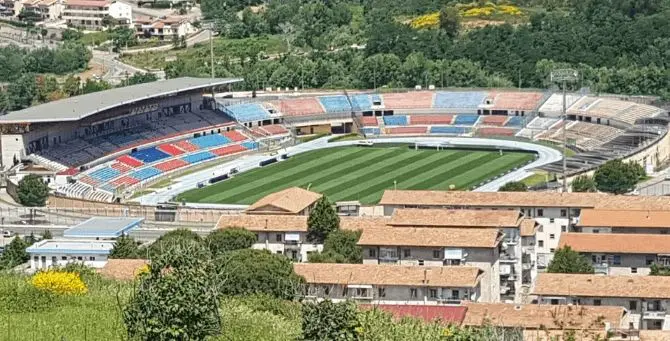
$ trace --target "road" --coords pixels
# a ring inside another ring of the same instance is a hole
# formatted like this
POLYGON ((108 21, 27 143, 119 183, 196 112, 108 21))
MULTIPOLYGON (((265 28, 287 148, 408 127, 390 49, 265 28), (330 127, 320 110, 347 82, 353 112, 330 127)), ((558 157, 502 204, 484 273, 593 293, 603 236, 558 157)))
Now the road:
POLYGON ((92 61, 103 65, 105 70, 109 70, 102 76, 102 79, 112 84, 119 84, 124 79, 138 72, 146 73, 148 71, 120 62, 118 59, 118 54, 114 53, 92 50, 92 61))
MULTIPOLYGON (((533 162, 488 183, 474 190, 488 192, 497 191, 499 187, 509 181, 518 181, 532 175, 531 169, 561 160, 561 153, 556 149, 543 145, 525 142, 506 140, 475 138, 445 137, 402 137, 398 138, 380 138, 372 140, 377 143, 416 143, 432 145, 442 145, 449 144, 455 146, 461 145, 496 146, 507 148, 514 148, 538 152, 538 158, 533 162)), ((198 183, 205 182, 212 177, 228 173, 234 167, 240 172, 260 167, 258 162, 276 157, 267 153, 263 154, 248 155, 186 176, 173 179, 173 184, 154 193, 147 194, 135 200, 144 205, 155 205, 169 200, 175 196, 188 190, 196 188, 198 183)), ((332 136, 322 138, 282 149, 280 152, 290 156, 313 150, 343 146, 355 145, 362 140, 327 143, 332 136)), ((189 207, 206 208, 216 208, 239 209, 241 205, 198 204, 190 203, 189 207)))

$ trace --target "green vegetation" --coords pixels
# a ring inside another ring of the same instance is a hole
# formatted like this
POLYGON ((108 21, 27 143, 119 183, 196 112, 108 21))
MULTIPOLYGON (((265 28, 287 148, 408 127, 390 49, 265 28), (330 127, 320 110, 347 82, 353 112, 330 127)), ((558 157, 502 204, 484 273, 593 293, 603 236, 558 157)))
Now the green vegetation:
POLYGON ((328 133, 321 133, 317 134, 314 134, 303 136, 298 137, 299 141, 302 143, 303 143, 315 140, 329 135, 328 133))
POLYGON ((617 194, 624 194, 633 190, 639 181, 646 177, 646 174, 642 166, 635 162, 624 162, 620 160, 610 160, 598 168, 594 174, 593 178, 596 187, 599 191, 617 194))
POLYGON ((395 148, 381 147, 345 147, 331 148, 304 153, 280 163, 242 173, 233 178, 211 186, 186 192, 178 196, 178 201, 250 204, 270 193, 293 186, 307 187, 311 190, 325 194, 333 201, 358 200, 365 204, 378 202, 384 190, 394 188, 394 184, 399 189, 424 189, 447 190, 452 184, 457 189, 469 189, 494 176, 514 167, 532 160, 533 154, 508 152, 501 155, 496 151, 469 151, 452 149, 440 151, 432 150, 413 150, 406 147, 395 148))
POLYGON ((310 212, 307 224, 308 224, 308 231, 307 240, 317 243, 321 243, 333 232, 338 230, 339 228, 340 219, 332 205, 326 196, 322 196, 317 202, 313 209, 310 212))
POLYGON ((548 180, 550 180, 546 171, 535 171, 534 174, 529 176, 522 180, 522 181, 527 187, 531 187, 544 183, 548 182, 548 180))
POLYGON ((570 246, 565 246, 565 247, 557 249, 552 260, 547 268, 547 272, 552 273, 582 273, 589 274, 594 272, 594 269, 589 259, 572 250, 570 246))
POLYGON ((309 254, 309 259, 307 260, 311 263, 362 263, 362 249, 357 244, 361 234, 361 231, 354 231, 337 229, 329 233, 325 240, 324 245, 323 252, 317 253, 317 252, 309 254))
POLYGON ((500 190, 498 191, 505 192, 523 192, 527 191, 527 186, 524 182, 520 181, 512 181, 506 183, 498 189, 500 190))
POLYGON ((597 187, 594 178, 586 175, 582 175, 577 177, 572 181, 571 186, 573 192, 597 192, 597 187))
POLYGON ((113 248, 109 254, 109 258, 114 259, 127 259, 140 258, 142 253, 141 253, 137 242, 131 237, 126 235, 123 235, 117 238, 113 248))
POLYGON ((359 140, 364 138, 363 136, 357 133, 349 133, 351 134, 347 134, 333 137, 328 140, 328 142, 348 141, 355 140, 359 140))
POLYGON ((29 254, 25 251, 28 246, 33 243, 28 243, 19 237, 15 237, 6 247, 4 251, 0 256, 0 270, 11 269, 17 266, 26 262, 30 259, 29 254))
POLYGON ((228 227, 228 228, 216 230, 208 234, 204 241, 205 244, 213 255, 218 256, 230 251, 249 248, 258 240, 256 236, 252 231, 237 227, 228 227))
POLYGON ((18 184, 17 194, 20 203, 25 206, 36 207, 44 206, 48 197, 49 191, 48 185, 43 181, 41 176, 33 174, 30 174, 21 179, 18 184))

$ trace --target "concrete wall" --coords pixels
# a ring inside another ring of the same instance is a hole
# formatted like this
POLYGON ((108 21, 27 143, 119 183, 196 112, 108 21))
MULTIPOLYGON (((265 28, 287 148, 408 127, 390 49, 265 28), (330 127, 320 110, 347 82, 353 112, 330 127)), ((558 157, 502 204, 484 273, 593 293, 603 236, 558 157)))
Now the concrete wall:
POLYGON ((30 255, 30 261, 31 269, 45 269, 56 265, 61 267, 73 262, 82 263, 87 266, 95 268, 102 268, 107 262, 107 254, 90 254, 80 255, 58 254, 49 253, 47 254, 42 254, 36 253, 30 255))
POLYGON ((410 303, 415 304, 440 304, 439 297, 460 300, 466 300, 478 302, 482 301, 480 296, 478 287, 472 288, 447 287, 397 286, 387 286, 369 285, 372 287, 358 289, 353 287, 347 288, 343 285, 319 284, 309 284, 307 291, 307 296, 311 298, 327 298, 336 301, 351 299, 369 303, 404 304, 410 303), (414 291, 417 296, 411 296, 414 291))
POLYGON ((309 243, 307 240, 307 232, 288 232, 291 233, 298 233, 301 239, 297 242, 287 242, 286 239, 287 232, 255 232, 257 236, 257 241, 253 246, 254 249, 261 249, 268 250, 272 253, 285 255, 294 261, 303 262, 307 262, 309 253, 316 252, 321 252, 323 249, 323 245, 319 244, 309 243))

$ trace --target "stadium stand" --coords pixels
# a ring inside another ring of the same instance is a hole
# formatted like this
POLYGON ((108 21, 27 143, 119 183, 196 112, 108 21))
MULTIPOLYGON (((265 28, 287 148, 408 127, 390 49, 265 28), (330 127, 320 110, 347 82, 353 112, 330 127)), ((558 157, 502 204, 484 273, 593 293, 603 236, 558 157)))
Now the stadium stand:
POLYGON ((184 140, 182 140, 174 143, 172 144, 179 148, 187 152, 193 152, 198 150, 201 149, 197 146, 188 141, 184 140))
POLYGON ((224 145, 230 142, 230 140, 220 134, 212 134, 210 135, 206 135, 190 139, 189 142, 203 149, 224 145))
POLYGON ((218 156, 223 156, 230 155, 248 150, 243 146, 238 144, 234 144, 236 145, 224 146, 210 151, 218 156))
POLYGON ((170 157, 170 155, 157 149, 156 147, 150 147, 150 148, 139 150, 130 154, 130 157, 137 159, 147 164, 155 162, 170 157))
POLYGON ((245 135, 236 130, 232 130, 223 133, 224 137, 228 139, 233 142, 240 142, 246 140, 247 138, 245 135))
POLYGON ((434 94, 433 92, 423 91, 415 91, 417 92, 403 93, 390 93, 382 95, 385 108, 392 109, 424 109, 432 107, 434 94))
POLYGON ((173 159, 158 164, 154 166, 157 169, 161 170, 162 172, 166 172, 179 168, 189 165, 187 164, 189 163, 181 159, 173 159))
POLYGON ((477 130, 477 134, 481 136, 514 136, 517 131, 513 129, 506 128, 490 127, 486 127, 482 128, 478 128, 477 130))
POLYGON ((548 129, 559 122, 559 118, 541 117, 535 117, 527 126, 527 128, 539 130, 544 130, 548 129))
POLYGON ((453 115, 412 115, 410 118, 410 125, 422 125, 443 124, 452 124, 453 120, 453 115))
POLYGON ((163 144, 158 146, 157 148, 162 151, 172 156, 182 155, 185 151, 173 145, 174 144, 167 144, 163 144))
POLYGON ((519 110, 530 111, 538 107, 543 97, 542 93, 536 92, 493 92, 489 95, 493 98, 493 109, 519 110))
POLYGON ((470 132, 470 128, 451 126, 431 126, 430 129, 430 133, 433 134, 459 135, 461 135, 466 134, 470 132))
POLYGON ((192 164, 211 159, 215 157, 215 155, 208 151, 203 151, 201 152, 200 152, 184 156, 183 158, 181 159, 188 163, 192 164))
POLYGON ((83 176, 78 179, 78 180, 83 183, 94 186, 100 183, 100 182, 94 179, 89 176, 83 176))
POLYGON ((258 149, 259 144, 257 142, 251 141, 246 141, 248 142, 244 142, 240 144, 245 148, 249 150, 253 150, 258 149))
POLYGON ((125 173, 132 170, 134 168, 124 163, 117 162, 113 162, 110 167, 115 169, 122 173, 125 173))
POLYGON ((269 114, 260 104, 254 103, 245 103, 243 104, 235 104, 223 107, 226 113, 228 114, 236 120, 240 122, 259 121, 265 120, 270 118, 269 114))
POLYGON ((634 104, 634 105, 624 110, 617 115, 616 119, 626 122, 631 122, 635 123, 636 120, 655 116, 661 113, 662 109, 648 105, 640 104, 634 104))
POLYGON ((263 126, 259 128, 267 133, 267 134, 272 135, 276 135, 287 134, 289 131, 284 127, 280 125, 266 125, 268 126, 263 126))
POLYGON ((377 94, 372 94, 371 93, 370 98, 372 102, 372 105, 379 105, 383 106, 385 103, 384 104, 384 99, 381 95, 377 94))
POLYGON ((101 182, 106 182, 113 179, 117 177, 121 174, 121 172, 115 169, 108 167, 102 167, 90 173, 89 172, 89 176, 101 182))
MULTIPOLYGON (((538 111, 541 113, 547 114, 554 115, 562 113, 563 100, 563 96, 559 93, 555 93, 550 96, 540 107, 538 111)), ((579 100, 582 96, 578 94, 572 93, 566 93, 566 109, 571 107, 575 102, 579 100)))
POLYGON ((377 126, 378 124, 377 118, 376 117, 368 116, 364 116, 360 118, 360 119, 362 126, 377 126))
POLYGON ((438 92, 435 93, 435 98, 433 104, 433 108, 443 108, 466 109, 473 109, 473 113, 483 103, 487 96, 487 92, 438 92))
POLYGON ((327 113, 331 113, 350 112, 351 110, 351 106, 346 96, 342 95, 337 95, 333 96, 321 96, 317 98, 325 109, 327 113))
POLYGON ((652 117, 662 112, 662 110, 652 106, 608 98, 583 97, 567 110, 567 115, 584 116, 589 116, 616 120, 629 125, 633 125, 639 119, 652 117))
POLYGON ((503 126, 508 119, 508 117, 506 116, 485 116, 479 121, 479 125, 498 126, 503 126))
POLYGON ((360 132, 367 136, 372 135, 380 135, 381 133, 381 129, 377 127, 365 127, 360 129, 360 132))
POLYGON ((388 128, 386 129, 387 133, 392 135, 397 134, 425 134, 427 131, 427 127, 415 126, 409 126, 407 127, 400 127, 388 128))
POLYGON ((404 126, 408 125, 408 121, 407 116, 403 115, 398 115, 400 116, 385 116, 383 117, 384 125, 391 126, 404 126))
POLYGON ((455 125, 459 125, 472 126, 476 124, 479 118, 479 116, 473 115, 457 115, 453 123, 455 125))
POLYGON ((133 177, 127 176, 123 176, 111 182, 111 184, 115 187, 113 188, 117 188, 123 185, 130 186, 134 185, 140 182, 139 180, 133 177))
POLYGON ((350 96, 351 105, 353 106, 354 111, 366 111, 371 110, 372 106, 372 103, 371 96, 367 94, 355 94, 350 96))
POLYGON ((153 167, 147 167, 134 172, 130 175, 131 177, 136 179, 140 181, 144 181, 151 178, 161 174, 161 171, 153 167))
POLYGON ((526 118, 521 116, 513 116, 509 118, 509 119, 504 125, 504 126, 509 127, 522 127, 524 124, 526 120, 526 118))
POLYGON ((312 97, 313 98, 307 98, 285 99, 280 100, 271 102, 274 107, 285 116, 298 116, 313 115, 324 114, 325 110, 318 100, 312 97))

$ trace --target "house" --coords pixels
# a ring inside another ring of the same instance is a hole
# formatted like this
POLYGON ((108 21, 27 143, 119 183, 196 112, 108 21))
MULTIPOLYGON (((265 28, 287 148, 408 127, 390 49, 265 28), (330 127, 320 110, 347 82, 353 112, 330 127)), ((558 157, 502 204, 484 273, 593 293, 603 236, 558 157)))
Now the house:
POLYGON ((139 18, 136 18, 134 22, 135 33, 138 38, 149 38, 154 37, 160 40, 170 40, 176 37, 184 37, 197 32, 197 28, 193 26, 189 19, 185 17, 173 17, 159 18, 155 19, 150 17, 143 17, 139 18))
POLYGON ((596 273, 608 275, 649 275, 651 264, 670 266, 670 235, 617 233, 608 233, 604 234, 594 233, 564 233, 560 239, 559 247, 569 246, 592 261, 596 273))
POLYGON ((457 305, 464 301, 478 301, 482 299, 480 293, 481 270, 475 267, 463 266, 437 267, 424 267, 388 265, 315 263, 294 263, 294 271, 306 280, 305 296, 309 299, 330 299, 334 301, 339 301, 350 299, 369 304, 453 304, 457 305))
POLYGON ((66 22, 68 26, 90 30, 101 30, 105 28, 104 18, 109 17, 116 19, 118 24, 128 24, 132 23, 132 8, 129 4, 119 1, 110 2, 105 0, 66 0, 62 17, 66 22))
POLYGON ((662 276, 607 276, 587 274, 571 274, 541 273, 538 277, 533 293, 537 298, 539 304, 564 305, 570 304, 575 305, 615 306, 624 307, 629 313, 629 329, 637 329, 670 330, 670 317, 666 314, 670 298, 670 277, 662 276))
POLYGON ((106 264, 108 256, 114 246, 115 241, 104 240, 92 240, 88 239, 84 240, 70 239, 51 239, 39 241, 25 250, 30 256, 30 268, 36 270, 45 269, 54 266, 64 266, 70 263, 78 263, 95 268, 101 268, 106 264))
POLYGON ((248 207, 244 212, 248 214, 268 214, 277 215, 281 214, 294 215, 300 215, 307 216, 316 203, 323 195, 297 187, 292 187, 284 190, 269 194, 248 207))
POLYGON ((581 212, 577 225, 579 231, 585 233, 625 233, 648 234, 670 234, 670 210, 615 210, 593 209, 586 209, 581 212))
POLYGON ((31 17, 33 18, 38 17, 43 20, 47 20, 51 21, 58 20, 62 14, 63 10, 63 3, 59 0, 28 0, 22 2, 20 6, 19 12, 23 10, 25 16, 31 17))

